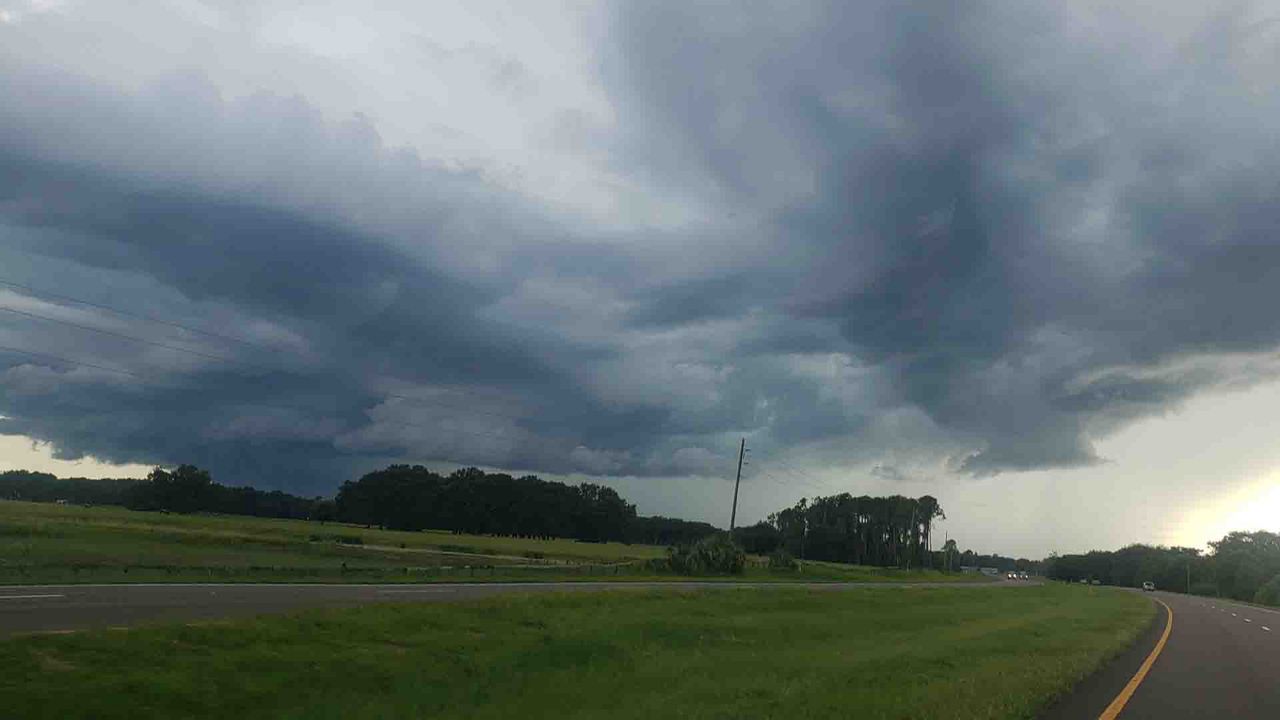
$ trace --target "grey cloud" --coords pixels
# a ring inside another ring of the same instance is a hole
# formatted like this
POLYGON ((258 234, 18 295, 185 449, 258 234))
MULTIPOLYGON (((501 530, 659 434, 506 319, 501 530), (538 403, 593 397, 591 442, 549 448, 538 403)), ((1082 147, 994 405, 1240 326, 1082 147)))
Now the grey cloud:
MULTIPOLYGON (((1280 168, 1272 126, 1278 94, 1251 56, 1276 57, 1275 34, 1260 37, 1245 7, 1211 17, 1154 69, 1140 50, 1118 50, 1109 37, 1080 34, 1070 14, 1041 4, 862 3, 808 5, 795 25, 729 17, 728 11, 671 4, 626 7, 620 32, 634 50, 608 67, 619 88, 661 112, 662 140, 639 134, 635 140, 693 145, 699 152, 652 152, 647 160, 681 187, 707 183, 732 190, 733 203, 778 202, 773 222, 779 250, 809 271, 775 287, 772 302, 800 316, 836 321, 858 357, 891 369, 900 402, 918 406, 976 448, 957 457, 956 468, 978 474, 1097 463, 1090 429, 1111 428, 1108 418, 1157 413, 1209 384, 1194 378, 1065 396, 1056 384, 1114 363, 1155 363, 1186 353, 1255 351, 1276 346, 1280 331, 1267 308, 1274 296, 1276 203, 1271 178, 1280 168), (784 177, 815 177, 814 193, 771 193, 769 171, 743 171, 744 164, 769 159, 785 148, 784 177), (742 121, 727 128, 719 122, 727 113, 742 121)), ((1116 27, 1164 43, 1157 24, 1150 28, 1116 27)), ((690 302, 685 316, 696 321, 716 305, 690 302)))
MULTIPOLYGON (((597 60, 617 124, 563 113, 590 131, 576 151, 599 159, 631 189, 683 219, 598 226, 502 187, 485 173, 384 145, 374 119, 332 120, 301 99, 264 93, 232 99, 196 73, 133 91, 74 76, 0 49, 0 94, 22 101, 0 105, 0 257, 10 278, 77 296, 256 339, 268 352, 146 326, 132 331, 237 359, 223 365, 9 317, 0 322, 0 343, 144 372, 145 384, 29 357, 4 355, 0 431, 51 441, 62 455, 148 462, 201 462, 229 479, 322 492, 350 473, 397 457, 615 477, 712 476, 732 464, 729 449, 744 435, 760 451, 895 481, 940 466, 975 475, 1100 463, 1094 442, 1135 419, 1161 413, 1203 390, 1272 376, 1270 366, 1232 363, 1232 354, 1266 353, 1280 345, 1280 322, 1271 310, 1278 276, 1275 125, 1280 98, 1257 56, 1275 57, 1275 38, 1250 26, 1248 9, 1202 17, 1199 29, 1085 20, 1051 3, 777 3, 741 7, 655 2, 616 5, 597 60), (1153 371, 1196 357, 1204 361, 1187 371, 1153 371)), ((495 83, 524 88, 524 59, 475 49, 461 59, 491 68, 495 83)))

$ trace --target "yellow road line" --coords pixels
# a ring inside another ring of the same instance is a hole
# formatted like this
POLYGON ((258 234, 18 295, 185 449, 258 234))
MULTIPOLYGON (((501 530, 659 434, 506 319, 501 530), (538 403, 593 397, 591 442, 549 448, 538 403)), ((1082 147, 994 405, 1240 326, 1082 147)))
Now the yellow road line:
POLYGON ((1160 639, 1138 670, 1125 687, 1102 713, 1098 720, 1115 720, 1124 708, 1133 694, 1143 681, 1154 663, 1164 648, 1173 628, 1173 611, 1168 605, 1159 599, 1154 599, 1167 610, 1166 626, 1160 639))

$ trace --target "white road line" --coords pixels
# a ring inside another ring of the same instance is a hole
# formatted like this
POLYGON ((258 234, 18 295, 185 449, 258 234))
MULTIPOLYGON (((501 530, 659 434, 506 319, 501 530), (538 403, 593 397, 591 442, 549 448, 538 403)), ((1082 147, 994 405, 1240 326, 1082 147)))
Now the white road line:
POLYGON ((1237 617, 1238 616, 1237 613, 1231 613, 1232 618, 1233 617, 1237 617))
POLYGON ((403 590, 380 590, 377 592, 384 594, 408 594, 431 593, 449 593, 456 592, 456 590, 451 588, 447 588, 443 589, 425 589, 403 590))
POLYGON ((0 600, 11 599, 35 599, 58 598, 65 597, 65 595, 59 594, 32 594, 30 595, 0 595, 0 600))
POLYGON ((1270 628, 1266 626, 1261 626, 1261 627, 1264 631, 1271 632, 1271 628, 1270 628))
POLYGON ((1253 621, 1250 619, 1246 618, 1243 620, 1247 623, 1251 623, 1253 621))

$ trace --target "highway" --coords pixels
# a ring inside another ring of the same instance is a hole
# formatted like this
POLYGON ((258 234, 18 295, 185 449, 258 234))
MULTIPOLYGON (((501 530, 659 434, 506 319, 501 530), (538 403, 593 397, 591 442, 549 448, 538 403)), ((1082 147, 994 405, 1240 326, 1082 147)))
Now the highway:
MULTIPOLYGON (((506 593, 573 592, 630 589, 715 589, 781 587, 779 583, 719 582, 582 582, 490 583, 386 584, 173 584, 0 586, 0 636, 39 632, 57 632, 133 626, 146 623, 186 622, 284 612, 315 607, 349 607, 382 602, 444 602, 483 598, 506 593)), ((1002 581, 989 583, 811 583, 798 586, 834 591, 873 587, 1017 587, 1032 583, 1002 581)))
POLYGON ((1172 612, 1172 624, 1166 641, 1123 707, 1115 707, 1117 699, 1134 679, 1144 661, 1152 655, 1166 626, 1168 611, 1160 606, 1159 617, 1136 646, 1082 684, 1074 692, 1042 716, 1047 720, 1074 718, 1120 718, 1124 720, 1214 718, 1252 718, 1272 720, 1280 717, 1280 611, 1213 599, 1157 591, 1148 595, 1165 603, 1172 612), (1109 705, 1115 714, 1107 715, 1109 705))
MULTIPOLYGON (((1093 718, 1132 720, 1151 718, 1280 718, 1280 611, 1206 598, 1155 591, 1144 596, 1165 603, 1172 612, 1171 624, 1165 606, 1137 643, 1041 715, 1046 720, 1093 718)), ((623 582, 429 584, 165 584, 0 586, 0 636, 253 616, 318 607, 347 607, 386 602, 447 602, 481 598, 509 593, 576 592, 629 589, 729 589, 781 587, 770 583, 728 582, 623 582)), ((1035 583, 1002 581, 978 584, 819 583, 786 585, 837 591, 883 587, 943 586, 961 588, 1022 587, 1035 583)))

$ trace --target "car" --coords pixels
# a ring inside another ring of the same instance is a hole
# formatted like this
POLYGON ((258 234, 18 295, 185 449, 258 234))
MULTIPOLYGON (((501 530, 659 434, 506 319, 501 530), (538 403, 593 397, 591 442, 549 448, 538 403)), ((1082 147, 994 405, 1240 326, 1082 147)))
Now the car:
POLYGON ((1093 585, 1101 585, 1101 581, 1098 579, 1093 579, 1091 583, 1093 585))
POLYGON ((1144 581, 1142 584, 1142 589, 1145 591, 1155 591, 1155 584, 1151 581, 1144 581))

